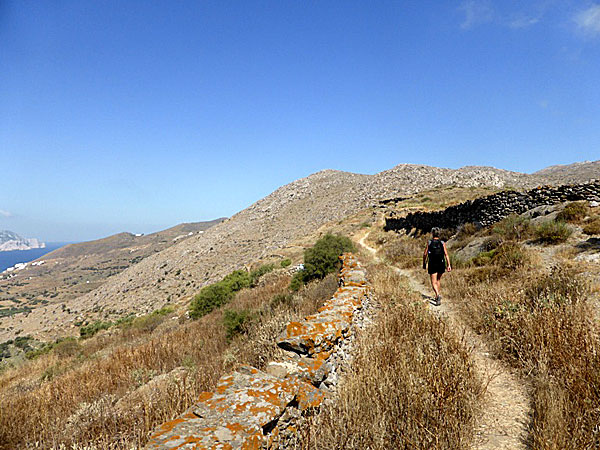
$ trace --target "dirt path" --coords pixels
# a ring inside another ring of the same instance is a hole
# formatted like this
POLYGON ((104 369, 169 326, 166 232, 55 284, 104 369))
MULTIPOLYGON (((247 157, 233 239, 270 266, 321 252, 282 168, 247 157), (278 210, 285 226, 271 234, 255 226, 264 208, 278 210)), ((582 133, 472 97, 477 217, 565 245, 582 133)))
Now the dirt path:
MULTIPOLYGON (((490 449, 523 449, 527 448, 525 443, 530 413, 530 402, 525 383, 521 380, 506 366, 491 356, 489 349, 484 341, 461 320, 455 301, 445 295, 441 307, 431 307, 431 312, 446 318, 459 336, 464 336, 468 345, 473 349, 472 356, 477 369, 487 386, 481 415, 476 424, 475 435, 476 439, 473 448, 477 450, 490 449)), ((432 289, 422 283, 408 270, 393 268, 408 278, 411 288, 420 293, 429 305, 432 298, 432 289)), ((357 242, 378 261, 377 250, 365 243, 368 231, 357 242)))

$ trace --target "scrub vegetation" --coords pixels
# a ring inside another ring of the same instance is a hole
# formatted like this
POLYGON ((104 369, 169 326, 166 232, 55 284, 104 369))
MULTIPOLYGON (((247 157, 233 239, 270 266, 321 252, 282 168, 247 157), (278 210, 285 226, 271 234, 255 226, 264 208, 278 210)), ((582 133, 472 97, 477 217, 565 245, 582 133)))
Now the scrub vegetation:
POLYGON ((181 413, 193 403, 201 392, 213 389, 218 379, 238 364, 248 364, 261 368, 279 352, 275 342, 284 324, 315 312, 337 288, 337 275, 331 274, 308 283, 292 294, 289 289, 290 277, 286 270, 272 271, 273 267, 259 269, 259 277, 237 273, 226 277, 223 283, 232 291, 225 308, 215 306, 195 320, 188 320, 184 311, 168 307, 142 317, 130 317, 106 327, 93 324, 80 338, 67 338, 48 345, 19 366, 5 369, 0 376, 0 448, 24 448, 30 446, 101 449, 142 447, 153 429, 181 413))

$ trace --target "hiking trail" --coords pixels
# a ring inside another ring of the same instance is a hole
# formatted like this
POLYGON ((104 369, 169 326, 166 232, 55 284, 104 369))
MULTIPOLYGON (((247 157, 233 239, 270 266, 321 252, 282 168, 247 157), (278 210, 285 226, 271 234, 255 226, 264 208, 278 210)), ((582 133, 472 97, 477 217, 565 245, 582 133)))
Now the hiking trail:
MULTIPOLYGON (((474 442, 472 448, 476 450, 521 449, 527 448, 526 444, 531 407, 526 383, 522 380, 507 366, 493 356, 486 342, 469 327, 461 318, 455 300, 443 294, 442 306, 438 307, 431 306, 432 297, 432 288, 421 283, 410 270, 401 269, 390 265, 393 269, 407 278, 412 289, 420 293, 425 301, 430 305, 430 312, 446 319, 459 336, 464 336, 465 341, 472 350, 473 361, 486 389, 481 412, 475 423, 474 442)), ((379 262, 385 262, 377 255, 378 250, 368 245, 365 241, 371 231, 366 231, 358 241, 359 245, 366 250, 379 262)))

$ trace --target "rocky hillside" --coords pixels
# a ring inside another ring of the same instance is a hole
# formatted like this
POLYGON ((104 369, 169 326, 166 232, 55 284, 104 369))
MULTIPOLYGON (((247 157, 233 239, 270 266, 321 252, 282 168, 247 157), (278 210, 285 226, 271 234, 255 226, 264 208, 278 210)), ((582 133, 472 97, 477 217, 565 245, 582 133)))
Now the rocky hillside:
MULTIPOLYGON (((101 286, 107 279, 144 259, 206 230, 225 219, 218 219, 213 221, 181 224, 163 231, 146 235, 136 235, 129 233, 120 233, 103 239, 68 245, 47 254, 17 272, 0 274, 0 317, 9 316, 16 311, 26 311, 39 309, 43 305, 61 305, 61 310, 68 307, 70 301, 101 286)), ((45 312, 42 307, 39 312, 45 312)))
POLYGON ((588 181, 592 179, 600 180, 600 160, 592 162, 580 162, 567 165, 557 165, 551 166, 534 173, 533 176, 537 176, 545 180, 549 183, 555 185, 580 183, 588 181))
MULTIPOLYGON (((471 187, 482 186, 528 188, 551 182, 538 173, 529 175, 487 167, 465 167, 457 170, 404 164, 374 175, 357 174, 331 170, 322 171, 284 186, 225 221, 147 258, 111 278, 97 289, 67 303, 48 305, 38 308, 25 317, 21 314, 3 320, 0 341, 20 330, 40 337, 77 332, 74 323, 91 318, 114 318, 130 312, 149 312, 169 302, 185 303, 204 285, 216 281, 229 272, 260 260, 285 254, 298 239, 316 232, 322 225, 339 220, 375 204, 380 200, 392 197, 409 196, 418 192, 448 185, 471 187)), ((578 173, 582 173, 582 167, 577 167, 578 173)))

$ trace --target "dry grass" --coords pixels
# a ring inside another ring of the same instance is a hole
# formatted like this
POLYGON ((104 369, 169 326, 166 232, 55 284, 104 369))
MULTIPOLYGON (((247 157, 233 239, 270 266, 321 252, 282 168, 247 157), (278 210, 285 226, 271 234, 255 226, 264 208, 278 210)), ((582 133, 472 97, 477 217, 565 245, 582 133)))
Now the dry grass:
POLYGON ((600 421, 600 341, 592 319, 593 315, 587 302, 589 287, 583 277, 578 274, 576 268, 565 262, 549 275, 530 263, 507 270, 491 265, 454 272, 445 282, 452 298, 464 300, 460 303, 461 311, 475 329, 489 337, 498 355, 523 371, 524 376, 530 377, 533 387, 533 418, 530 431, 531 447, 538 449, 569 449, 596 448, 600 443, 597 425, 600 421))
POLYGON ((403 235, 390 232, 387 233, 392 233, 387 239, 384 246, 383 251, 385 259, 394 265, 403 268, 415 268, 422 265, 422 256, 427 242, 425 238, 420 239, 416 239, 403 235))
POLYGON ((313 425, 307 436, 305 447, 313 449, 396 449, 466 448, 471 440, 475 408, 483 387, 475 375, 469 351, 461 340, 455 336, 444 321, 429 314, 422 304, 419 296, 409 290, 405 279, 386 266, 379 266, 372 271, 373 286, 383 309, 371 329, 358 336, 353 364, 340 386, 336 403, 321 413, 318 425, 313 425))
POLYGON ((81 351, 71 357, 68 352, 51 352, 17 369, 9 370, 0 376, 0 448, 24 448, 39 445, 43 448, 86 446, 93 448, 136 448, 144 445, 150 432, 159 424, 178 415, 194 402, 200 392, 212 389, 219 377, 238 363, 248 363, 260 367, 277 351, 274 339, 288 320, 300 318, 314 311, 336 288, 336 279, 333 275, 320 282, 311 284, 295 295, 273 305, 272 298, 287 291, 289 276, 270 276, 270 281, 254 289, 240 292, 227 307, 254 310, 256 319, 246 330, 247 335, 228 341, 220 309, 196 321, 169 319, 152 331, 144 329, 111 330, 81 343, 81 351))
POLYGON ((499 189, 484 187, 468 187, 444 186, 420 192, 414 196, 405 200, 396 203, 396 209, 415 208, 430 210, 443 209, 453 205, 459 204, 463 202, 499 192, 499 189))

